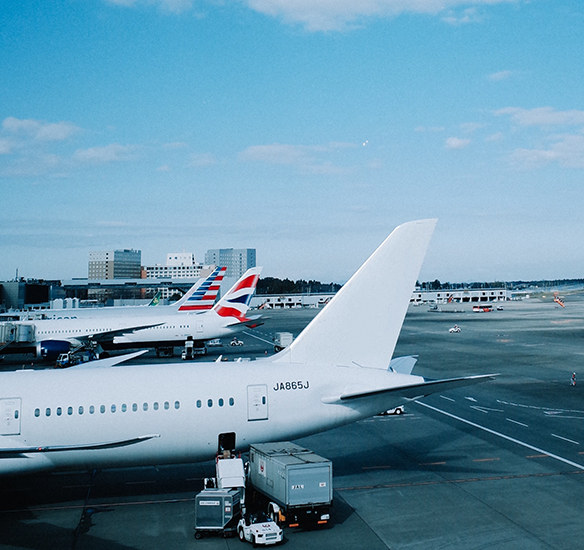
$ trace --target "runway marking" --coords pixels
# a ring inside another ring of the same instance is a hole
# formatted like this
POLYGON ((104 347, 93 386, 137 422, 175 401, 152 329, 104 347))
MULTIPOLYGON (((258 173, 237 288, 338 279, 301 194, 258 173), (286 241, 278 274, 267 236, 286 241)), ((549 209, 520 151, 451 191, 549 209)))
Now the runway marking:
POLYGON ((442 395, 440 395, 441 398, 447 400, 452 401, 450 402, 455 402, 455 400, 449 397, 442 395))
POLYGON ((442 465, 444 465, 447 463, 445 461, 439 461, 439 462, 421 463, 418 465, 423 466, 442 465))
POLYGON ((529 427, 528 425, 518 421, 508 418, 506 418, 507 421, 520 425, 524 427, 529 427))
POLYGON ((481 459, 473 459, 473 462, 485 462, 498 461, 501 459, 499 458, 483 458, 481 459))
POLYGON ((578 445, 581 444, 578 442, 567 438, 551 433, 552 436, 565 441, 578 445))
POLYGON ((473 402, 477 402, 477 400, 475 398, 471 397, 465 397, 465 399, 473 402))
MULTIPOLYGON (((582 410, 560 409, 548 407, 542 407, 509 402, 502 400, 497 399, 497 403, 502 403, 500 404, 523 408, 543 411, 547 415, 559 415, 563 413, 578 413, 584 415, 584 411, 582 410)), ((579 417, 569 417, 572 418, 581 418, 579 417)))
POLYGON ((267 340, 247 331, 242 331, 242 334, 244 334, 251 337, 256 338, 256 339, 269 344, 273 347, 274 343, 275 342, 267 340))
POLYGON ((537 455, 528 455, 525 457, 529 459, 534 458, 545 458, 550 456, 546 454, 539 454, 537 455))
POLYGON ((361 468, 364 470, 385 469, 390 469, 393 467, 390 465, 383 465, 379 466, 365 466, 361 468))
POLYGON ((335 491, 339 492, 346 491, 381 489, 427 486, 454 484, 469 483, 489 481, 496 481, 522 479, 574 475, 584 474, 584 471, 573 471, 571 472, 556 472, 529 474, 523 474, 499 476, 493 476, 457 479, 451 480, 443 480, 445 479, 430 481, 407 482, 399 483, 361 486, 345 487, 335 487, 335 491))
POLYGON ((548 455, 550 457, 576 468, 584 471, 584 465, 574 462, 531 445, 496 431, 490 429, 470 421, 427 404, 417 400, 414 401, 416 403, 430 409, 477 428, 512 442, 530 449, 534 451, 548 455))

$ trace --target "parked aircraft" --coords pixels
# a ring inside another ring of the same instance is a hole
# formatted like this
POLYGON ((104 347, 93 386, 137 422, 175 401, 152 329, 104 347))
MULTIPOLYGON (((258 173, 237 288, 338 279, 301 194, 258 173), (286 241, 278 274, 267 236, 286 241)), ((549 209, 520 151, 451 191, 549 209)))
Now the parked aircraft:
POLYGON ((226 267, 216 267, 211 274, 204 278, 200 278, 178 301, 168 305, 159 305, 159 292, 147 305, 79 308, 70 308, 43 310, 44 319, 74 319, 94 317, 106 317, 121 316, 128 317, 133 315, 148 316, 159 314, 166 314, 189 312, 200 312, 209 310, 213 307, 226 271, 226 267))
MULTIPOLYGON (((202 309, 211 305, 218 290, 216 282, 223 272, 219 271, 212 280, 210 278, 178 308, 187 307, 187 313, 162 315, 154 313, 148 316, 118 316, 81 319, 35 320, 11 324, 17 333, 23 333, 2 352, 34 353, 39 359, 54 360, 61 354, 87 346, 103 350, 123 349, 144 347, 165 348, 182 345, 188 338, 202 346, 205 341, 216 338, 231 336, 247 327, 257 325, 256 317, 250 319, 245 317, 262 268, 252 268, 245 273, 217 304, 209 310, 202 309)), ((146 308, 152 311, 157 308, 146 308)))
POLYGON ((236 433, 237 449, 245 449, 251 443, 291 440, 351 423, 431 393, 484 381, 492 376, 477 376, 429 381, 420 376, 408 374, 409 367, 388 369, 416 280, 435 225, 435 219, 408 223, 397 228, 288 348, 269 358, 247 363, 199 363, 195 368, 185 363, 98 368, 72 368, 64 371, 35 370, 0 373, 0 474, 18 474, 44 470, 94 468, 191 462, 214 458, 220 438, 236 433))

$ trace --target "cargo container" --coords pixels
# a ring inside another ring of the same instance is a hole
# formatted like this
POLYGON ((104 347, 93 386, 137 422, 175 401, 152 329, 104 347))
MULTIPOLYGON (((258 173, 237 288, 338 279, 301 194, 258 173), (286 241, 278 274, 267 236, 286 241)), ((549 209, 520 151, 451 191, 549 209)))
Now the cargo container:
POLYGON ((241 516, 240 489, 228 489, 210 488, 202 491, 196 495, 195 502, 195 538, 200 539, 206 534, 223 534, 223 536, 234 535, 236 531, 238 522, 241 516))
POLYGON ((248 483, 247 488, 261 494, 267 501, 267 514, 282 524, 294 526, 304 523, 326 524, 329 520, 333 496, 332 479, 332 462, 302 447, 290 442, 250 445, 250 460, 248 468, 248 483))

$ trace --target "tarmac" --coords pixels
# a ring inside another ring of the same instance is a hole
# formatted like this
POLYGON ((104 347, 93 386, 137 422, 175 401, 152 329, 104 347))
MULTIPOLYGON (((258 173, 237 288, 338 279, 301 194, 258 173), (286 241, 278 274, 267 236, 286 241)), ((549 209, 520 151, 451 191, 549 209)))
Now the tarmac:
MULTIPOLYGON (((330 525, 314 530, 285 528, 285 549, 465 549, 581 549, 584 544, 584 346, 584 296, 566 295, 564 308, 537 299, 503 303, 503 311, 473 314, 470 304, 443 305, 443 312, 429 312, 427 306, 410 307, 394 356, 420 355, 414 372, 433 379, 499 372, 494 381, 406 403, 404 415, 378 417, 299 440, 301 444, 334 462, 334 503, 330 525), (462 332, 451 335, 448 330, 457 323, 462 332), (576 373, 577 386, 570 386, 571 373, 576 373)), ((0 486, 0 549, 124 550, 129 549, 230 549, 245 548, 237 538, 194 538, 194 494, 202 489, 202 479, 214 475, 213 462, 199 464, 110 470, 1 479, 0 486)), ((265 311, 266 324, 240 336, 245 346, 210 348, 207 360, 222 355, 229 360, 260 357, 273 352, 271 337, 277 331, 300 332, 318 310, 265 311)), ((1 368, 7 370, 30 364, 30 357, 7 357, 1 368)), ((137 361, 164 362, 151 352, 137 361)))

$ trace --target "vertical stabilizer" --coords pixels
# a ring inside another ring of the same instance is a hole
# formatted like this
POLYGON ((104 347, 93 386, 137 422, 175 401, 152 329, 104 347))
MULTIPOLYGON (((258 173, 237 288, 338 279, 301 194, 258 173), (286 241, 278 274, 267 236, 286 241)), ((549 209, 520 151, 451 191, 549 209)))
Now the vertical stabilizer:
POLYGON ((251 300, 256 288, 262 268, 260 267, 255 267, 247 270, 244 274, 225 295, 213 308, 216 313, 222 317, 234 317, 241 321, 245 321, 251 300))
POLYGON ((398 226, 289 347, 276 357, 275 361, 368 367, 387 370, 402 326, 416 281, 437 220, 431 219, 411 222, 398 226))
POLYGON ((194 284, 189 290, 175 305, 179 311, 183 312, 188 311, 202 312, 212 309, 219 291, 226 269, 226 267, 216 267, 214 271, 205 279, 201 279, 194 284))

